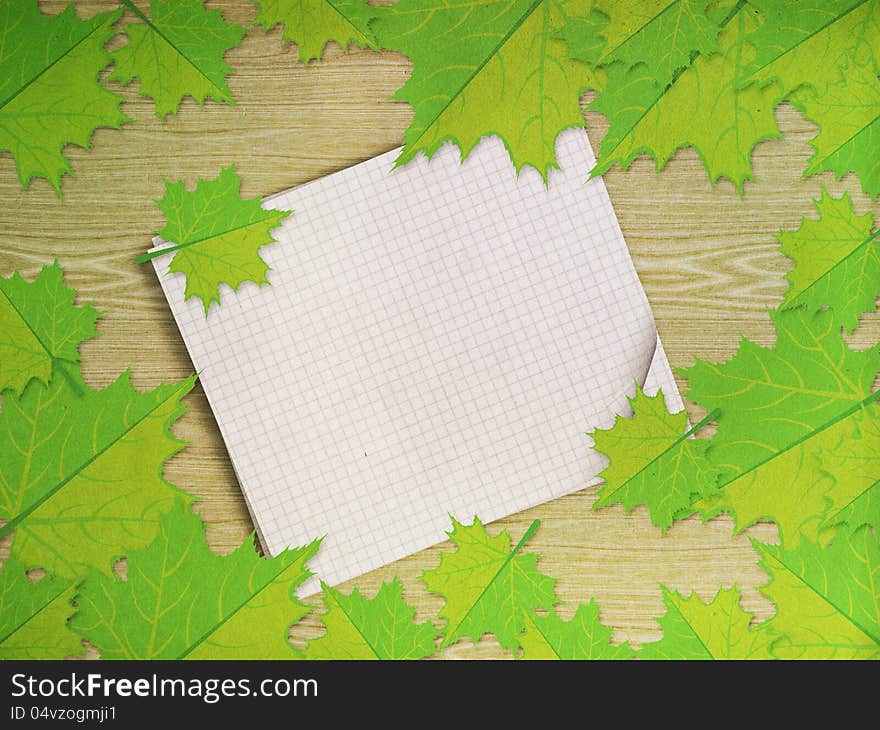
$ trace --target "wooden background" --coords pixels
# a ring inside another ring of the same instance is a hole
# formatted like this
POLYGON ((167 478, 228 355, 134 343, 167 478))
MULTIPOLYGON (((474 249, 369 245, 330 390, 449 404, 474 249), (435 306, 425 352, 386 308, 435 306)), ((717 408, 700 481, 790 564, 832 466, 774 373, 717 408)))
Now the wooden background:
MULTIPOLYGON (((225 58, 237 71, 228 79, 237 106, 187 102, 163 123, 154 114, 152 101, 137 96, 137 82, 124 90, 123 110, 134 120, 121 130, 98 130, 90 150, 66 148, 76 176, 64 179, 62 203, 42 179, 21 191, 11 156, 0 157, 0 276, 18 269, 29 279, 55 257, 66 270, 66 282, 105 313, 99 322, 100 337, 81 346, 85 379, 94 387, 104 386, 129 367, 134 386, 144 389, 188 375, 193 369, 151 266, 134 264, 164 220, 153 202, 163 194, 163 179, 214 177, 222 167, 234 162, 243 179, 243 196, 272 194, 369 158, 400 144, 412 113, 408 105, 387 100, 411 72, 408 60, 397 54, 355 50, 345 55, 332 43, 323 61, 304 67, 279 32, 256 29, 225 58)), ((697 357, 723 361, 733 354, 742 335, 769 346, 774 340, 767 310, 778 304, 786 285, 782 278, 790 263, 778 252, 774 232, 797 227, 802 216, 816 217, 811 202, 825 186, 835 194, 849 190, 859 214, 872 207, 853 175, 837 183, 830 174, 802 180, 815 127, 784 104, 776 113, 784 137, 759 145, 753 153, 755 181, 747 184, 742 198, 728 181, 711 187, 696 153, 684 149, 657 175, 652 160, 639 159, 627 173, 614 169, 604 177, 673 366, 687 366, 697 357)), ((561 615, 569 616, 577 602, 595 597, 616 641, 646 642, 660 637, 655 618, 663 613, 660 584, 709 599, 720 586, 739 585, 745 607, 763 620, 773 609, 755 588, 766 582, 746 534, 773 541, 775 527, 758 524, 744 535, 732 536, 730 519, 684 520, 662 536, 641 508, 627 515, 618 507, 592 512, 593 490, 586 490, 496 522, 490 530, 508 529, 516 540, 535 517, 544 522, 528 548, 541 554, 540 569, 557 579, 561 615)), ((167 464, 166 478, 202 499, 196 508, 208 523, 208 543, 219 553, 229 552, 253 529, 215 422, 199 385, 174 431, 191 444, 167 464)), ((384 579, 399 576, 421 619, 437 612, 442 600, 426 592, 417 575, 436 565, 444 543, 341 586, 347 593, 355 583, 370 597, 384 579)), ((444 651, 442 657, 510 657, 487 635, 475 646, 464 640, 444 651)), ((880 340, 880 315, 868 315, 851 340, 859 348, 880 340)), ((222 0, 226 20, 247 23, 255 16, 255 6, 243 0, 222 0)), ((314 613, 293 630, 295 644, 321 633, 314 613)), ((590 139, 595 150, 607 127, 602 116, 586 111, 590 139)), ((81 1, 76 9, 82 17, 114 7, 112 2, 81 1)), ((59 13, 65 2, 40 2, 42 12, 59 13)))

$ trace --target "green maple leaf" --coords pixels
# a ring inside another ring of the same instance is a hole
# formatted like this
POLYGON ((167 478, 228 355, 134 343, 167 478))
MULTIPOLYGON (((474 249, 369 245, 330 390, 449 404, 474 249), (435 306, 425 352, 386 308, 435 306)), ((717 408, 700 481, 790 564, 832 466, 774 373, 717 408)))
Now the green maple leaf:
POLYGON ((261 558, 249 541, 227 556, 214 555, 205 541, 201 519, 180 503, 162 517, 156 539, 147 546, 127 552, 127 580, 93 571, 81 585, 76 597, 78 608, 70 627, 91 642, 105 659, 288 659, 297 657, 287 638, 290 627, 311 610, 295 598, 293 590, 312 574, 304 565, 318 550, 319 543, 285 551, 273 558, 261 558))
POLYGON ((299 60, 306 64, 322 57, 327 43, 334 41, 345 51, 352 43, 362 48, 378 49, 370 24, 376 16, 376 9, 363 0, 252 0, 259 8, 258 16, 253 20, 253 25, 262 25, 267 32, 280 24, 283 28, 283 38, 298 45, 299 60))
POLYGON ((835 499, 823 517, 820 528, 842 526, 854 532, 865 525, 880 529, 880 428, 880 414, 877 407, 869 409, 869 414, 859 420, 857 431, 848 438, 843 438, 817 453, 819 471, 828 479, 833 480, 835 499))
POLYGON ((806 86, 792 95, 792 102, 806 117, 819 125, 819 132, 809 143, 816 149, 804 174, 809 175, 831 170, 838 179, 853 171, 859 176, 862 189, 868 194, 874 196, 880 194, 880 157, 875 153, 880 146, 880 83, 874 63, 859 62, 854 58, 849 60, 842 80, 827 86, 821 95, 806 86))
POLYGON ((642 72, 650 76, 657 85, 664 86, 672 80, 676 72, 690 64, 694 54, 708 54, 715 51, 723 17, 706 12, 713 0, 622 0, 598 0, 593 7, 609 17, 609 23, 602 31, 606 44, 596 63, 602 65, 620 62, 627 69, 644 63, 642 72))
POLYGON ((797 549, 790 551, 753 541, 754 548, 761 554, 761 565, 771 576, 771 582, 761 590, 776 606, 777 613, 769 623, 782 637, 772 650, 778 658, 825 659, 880 659, 880 544, 876 535, 867 527, 854 534, 839 531, 830 547, 823 548, 804 540, 797 549))
POLYGON ((0 519, 9 521, 0 529, 0 536, 15 529, 15 553, 29 568, 39 566, 56 575, 74 577, 87 565, 109 573, 113 560, 127 548, 145 544, 155 536, 159 515, 170 508, 181 492, 161 478, 163 463, 184 446, 170 434, 169 426, 185 411, 179 400, 194 386, 195 376, 142 394, 131 387, 127 372, 103 390, 94 390, 67 371, 56 373, 47 389, 34 380, 19 396, 6 395, 0 417, 0 519))
POLYGON ((741 608, 739 588, 721 589, 710 603, 703 603, 695 593, 686 598, 676 592, 663 587, 663 598, 667 611, 658 621, 663 630, 663 637, 658 641, 645 644, 638 654, 640 659, 655 660, 772 659, 771 648, 779 636, 765 623, 755 627, 750 626, 752 615, 741 608))
POLYGON ((150 0, 150 18, 130 0, 121 1, 141 20, 141 24, 126 24, 123 29, 129 43, 112 53, 115 68, 109 77, 126 85, 136 78, 140 80, 139 95, 154 98, 157 116, 163 117, 176 112, 184 96, 191 96, 201 105, 207 97, 219 102, 235 104, 225 79, 233 70, 224 60, 225 52, 239 44, 244 34, 242 26, 226 23, 219 9, 205 11, 204 0, 150 0))
POLYGON ((36 0, 4 0, 0 6, 0 151, 10 151, 16 163, 21 184, 26 188, 34 177, 46 178, 60 196, 61 176, 72 171, 61 150, 69 143, 88 149, 93 132, 100 127, 118 128, 129 118, 118 109, 123 98, 98 84, 98 76, 111 60, 102 47, 113 33, 112 27, 123 11, 103 13, 86 20, 77 19, 72 3, 58 16, 45 16, 40 13, 36 0))
POLYGON ((857 409, 864 400, 870 397, 873 380, 880 367, 880 354, 876 348, 860 351, 849 349, 830 311, 811 312, 801 309, 770 313, 776 328, 777 339, 772 347, 763 347, 743 338, 734 357, 719 365, 697 359, 694 365, 679 371, 689 382, 688 397, 706 409, 720 409, 718 431, 712 440, 711 458, 726 471, 727 476, 742 474, 790 445, 807 437, 820 427, 833 422, 857 409))
POLYGON ((785 277, 791 283, 782 303, 783 309, 804 305, 812 309, 831 308, 835 323, 850 332, 855 329, 862 314, 873 309, 880 290, 880 252, 876 238, 880 231, 872 235, 873 217, 870 212, 860 216, 855 215, 848 193, 835 199, 825 190, 821 199, 814 203, 820 220, 804 219, 797 231, 783 231, 777 236, 782 252, 795 262, 795 266, 785 277))
POLYGON ((585 124, 578 99, 584 89, 598 87, 601 82, 586 63, 568 57, 564 41, 557 37, 568 16, 588 13, 590 0, 470 0, 453 4, 440 0, 403 0, 380 11, 372 26, 382 48, 403 52, 413 63, 412 77, 393 97, 411 103, 415 116, 405 135, 405 146, 397 162, 402 165, 422 150, 430 157, 446 140, 456 143, 465 158, 483 136, 497 135, 502 138, 517 170, 528 164, 545 178, 549 169, 557 167, 554 141, 564 129, 585 124))
POLYGON ((375 597, 367 600, 356 588, 348 596, 322 583, 327 611, 321 618, 326 630, 324 635, 310 642, 304 654, 305 659, 376 659, 389 660, 418 659, 434 654, 437 631, 430 622, 418 623, 414 621, 415 609, 404 602, 401 585, 396 578, 389 583, 383 583, 375 597))
POLYGON ((695 504, 706 519, 724 511, 733 514, 738 531, 760 519, 773 519, 779 526, 781 536, 789 546, 796 545, 802 532, 815 536, 827 509, 848 503, 863 487, 857 480, 847 480, 846 468, 831 476, 819 469, 818 455, 845 440, 858 439, 866 419, 875 419, 876 407, 868 405, 878 396, 870 391, 880 362, 878 350, 854 351, 847 347, 830 311, 812 313, 802 308, 773 314, 778 338, 773 348, 764 348, 744 339, 733 359, 719 365, 699 361, 683 372, 691 387, 687 396, 705 408, 719 409, 718 431, 711 441, 709 457, 722 471, 721 488, 717 495, 695 504))
POLYGON ((803 0, 793 3, 788 0, 750 0, 750 4, 766 19, 748 38, 756 51, 744 83, 755 81, 762 85, 776 80, 782 85, 785 96, 806 84, 821 96, 829 84, 837 82, 841 75, 841 67, 851 53, 864 50, 880 59, 877 53, 877 40, 880 35, 880 3, 874 0, 803 0))
POLYGON ((846 521, 841 513, 854 503, 860 505, 880 477, 880 465, 876 456, 880 426, 880 406, 863 407, 830 424, 821 426, 802 440, 789 445, 767 460, 728 482, 717 497, 697 502, 696 506, 707 519, 722 512, 729 512, 734 516, 736 532, 762 519, 773 520, 778 525, 781 538, 787 546, 795 548, 804 537, 815 540, 825 528, 846 521), (836 450, 847 458, 829 458, 836 450))
POLYGON ((705 456, 711 441, 687 438, 704 424, 688 431, 686 411, 669 414, 661 392, 650 398, 638 387, 635 396, 630 401, 633 411, 633 418, 617 417, 612 428, 605 430, 598 429, 590 434, 597 450, 609 458, 611 464, 599 476, 605 480, 593 505, 594 509, 621 502, 628 511, 641 504, 647 505, 652 523, 664 529, 670 527, 676 514, 691 505, 696 496, 709 497, 717 491, 719 471, 705 456))
POLYGON ((611 629, 600 623, 599 616, 599 608, 592 598, 589 603, 579 605, 573 617, 568 621, 564 621, 553 610, 543 617, 531 612, 526 613, 526 631, 519 638, 523 652, 520 658, 526 660, 621 660, 634 658, 635 654, 626 642, 619 645, 611 644, 611 629))
POLYGON ((78 307, 74 305, 75 291, 65 286, 61 267, 56 263, 44 266, 33 282, 26 282, 17 271, 9 278, 0 278, 0 390, 10 389, 19 394, 33 378, 48 385, 53 366, 66 364, 76 366, 79 361, 78 347, 81 342, 97 335, 94 325, 100 313, 90 304, 78 307))
POLYGON ((442 554, 438 567, 422 573, 422 580, 430 591, 441 595, 447 600, 439 615, 447 621, 443 646, 449 645, 465 636, 470 636, 475 644, 484 633, 492 632, 504 648, 515 648, 525 627, 526 615, 535 608, 550 609, 557 601, 554 591, 554 580, 538 572, 536 565, 539 556, 533 553, 518 555, 519 551, 541 524, 536 519, 513 550, 509 534, 505 531, 494 537, 489 535, 476 516, 472 525, 466 527, 453 519, 453 531, 448 533, 456 548, 455 552, 442 554))
POLYGON ((583 61, 593 67, 598 67, 602 58, 607 45, 607 40, 604 34, 605 29, 609 26, 610 18, 606 13, 600 12, 593 7, 587 14, 576 14, 566 17, 564 23, 558 33, 559 37, 565 41, 569 57, 583 61))
POLYGON ((754 50, 746 39, 756 24, 745 3, 740 2, 722 22, 723 29, 718 39, 719 52, 697 56, 691 65, 676 74, 668 86, 659 86, 643 64, 630 69, 620 63, 609 67, 606 88, 590 106, 609 117, 609 131, 601 143, 599 159, 590 176, 597 177, 618 163, 626 170, 640 153, 652 155, 659 171, 681 147, 693 147, 701 157, 712 183, 723 177, 731 180, 741 193, 744 181, 752 178, 750 155, 754 146, 761 141, 780 136, 773 113, 780 96, 777 85, 760 86, 753 84, 741 89, 748 67, 754 56, 754 50))
POLYGON ((46 576, 35 582, 28 578, 24 565, 12 556, 4 560, 0 578, 0 660, 49 659, 58 659, 81 654, 83 649, 80 639, 66 628, 66 622, 74 610, 71 604, 75 585, 55 577, 46 576))
POLYGON ((743 83, 778 84, 787 97, 821 128, 812 143, 816 151, 805 174, 809 175, 829 170, 841 177, 851 171, 859 174, 864 191, 872 195, 880 194, 880 162, 875 152, 880 144, 880 83, 877 78, 880 68, 880 3, 875 0, 806 0, 796 3, 780 0, 755 0, 752 4, 767 19, 749 39, 758 52, 743 83))
POLYGON ((233 165, 224 169, 216 179, 199 180, 194 191, 189 191, 182 181, 166 184, 165 196, 157 202, 168 222, 157 234, 175 245, 138 257, 138 263, 175 251, 169 269, 186 275, 185 300, 195 296, 202 301, 206 316, 212 302, 220 302, 219 286, 224 283, 234 291, 244 282, 269 283, 265 273, 270 269, 257 252, 261 247, 272 242, 271 230, 278 227, 291 211, 262 209, 259 198, 240 198, 240 179, 233 165))

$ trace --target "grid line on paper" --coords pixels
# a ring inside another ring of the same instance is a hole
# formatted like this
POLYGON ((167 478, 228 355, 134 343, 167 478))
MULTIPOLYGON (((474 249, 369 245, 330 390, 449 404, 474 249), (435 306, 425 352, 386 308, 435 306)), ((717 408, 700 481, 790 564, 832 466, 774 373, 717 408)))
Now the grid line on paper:
POLYGON ((169 257, 153 259, 159 278, 208 397, 264 544, 270 553, 328 535, 311 567, 332 585, 443 540, 449 513, 465 521, 477 513, 486 522, 583 487, 604 467, 602 457, 589 449, 588 431, 628 411, 627 395, 650 374, 672 403, 679 396, 657 337, 652 317, 601 180, 583 182, 594 161, 584 130, 565 131, 556 143, 561 169, 551 171, 547 187, 534 170, 515 175, 500 140, 485 139, 462 165, 451 145, 391 172, 395 151, 268 199, 263 206, 295 210, 276 233, 278 242, 262 248, 272 286, 243 285, 235 295, 225 291, 206 319, 197 302, 183 303, 183 277, 167 272, 169 257))

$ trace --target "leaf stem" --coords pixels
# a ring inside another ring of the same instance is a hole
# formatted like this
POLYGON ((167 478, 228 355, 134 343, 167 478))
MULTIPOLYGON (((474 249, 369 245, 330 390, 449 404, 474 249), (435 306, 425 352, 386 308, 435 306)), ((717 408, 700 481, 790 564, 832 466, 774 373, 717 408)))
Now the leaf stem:
POLYGON ((58 358, 53 358, 53 362, 57 365, 58 370, 63 376, 71 389, 79 397, 83 397, 84 393, 83 389, 80 384, 68 369, 69 363, 58 358))
POLYGON ((513 550, 510 555, 510 560, 518 553, 537 531, 541 524, 541 519, 535 519, 531 524, 513 550))
POLYGON ((145 263, 153 259, 166 254, 174 252, 188 246, 189 244, 175 244, 175 245, 147 252, 136 257, 135 262, 139 264, 145 263))
POLYGON ((705 417, 682 436, 680 440, 686 439, 693 435, 713 420, 716 420, 720 413, 720 408, 716 408, 709 412, 705 417))

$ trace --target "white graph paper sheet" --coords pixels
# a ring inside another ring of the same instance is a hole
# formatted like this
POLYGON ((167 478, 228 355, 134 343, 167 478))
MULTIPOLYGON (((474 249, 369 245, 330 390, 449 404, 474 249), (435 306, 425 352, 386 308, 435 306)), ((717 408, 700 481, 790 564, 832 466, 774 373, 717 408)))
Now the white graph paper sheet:
MULTIPOLYGON (((265 548, 271 553, 327 535, 312 566, 320 578, 333 585, 439 542, 450 527, 448 514, 468 523, 476 513, 486 523, 591 484, 605 464, 585 433, 597 426, 609 427, 617 413, 626 414, 635 383, 663 390, 672 411, 683 407, 657 336, 653 318, 601 179, 583 183, 595 160, 583 129, 561 134, 556 147, 562 170, 550 171, 548 187, 531 168, 517 178, 500 140, 490 137, 460 165, 457 149, 449 146, 392 171, 397 150, 268 199, 263 206, 295 210, 261 253, 271 267, 270 286, 243 285, 235 295, 227 289, 206 318, 199 300, 184 301, 184 278, 167 270, 171 255, 153 259, 157 274, 213 410, 265 548)), ((300 591, 304 595, 319 589, 314 579, 300 591)))

